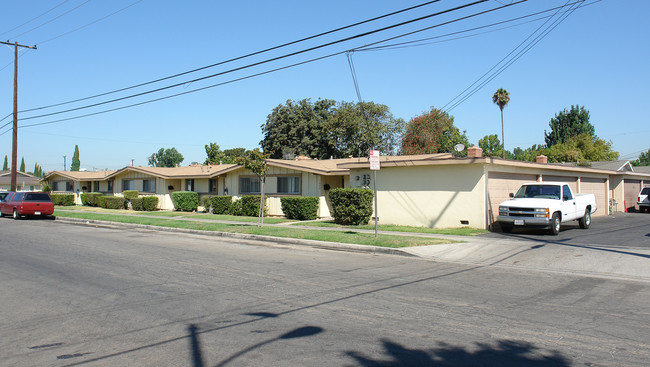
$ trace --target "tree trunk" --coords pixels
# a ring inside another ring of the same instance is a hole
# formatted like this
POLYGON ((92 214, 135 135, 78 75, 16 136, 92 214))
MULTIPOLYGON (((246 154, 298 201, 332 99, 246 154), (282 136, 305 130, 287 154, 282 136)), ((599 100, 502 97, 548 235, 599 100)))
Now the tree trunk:
POLYGON ((505 146, 504 131, 503 114, 503 110, 501 107, 501 115, 502 133, 502 156, 504 160, 505 158, 505 146))
POLYGON ((264 212, 264 206, 265 208, 264 201, 264 189, 265 177, 264 177, 260 179, 261 185, 261 195, 260 206, 258 214, 258 225, 259 227, 263 227, 264 212))

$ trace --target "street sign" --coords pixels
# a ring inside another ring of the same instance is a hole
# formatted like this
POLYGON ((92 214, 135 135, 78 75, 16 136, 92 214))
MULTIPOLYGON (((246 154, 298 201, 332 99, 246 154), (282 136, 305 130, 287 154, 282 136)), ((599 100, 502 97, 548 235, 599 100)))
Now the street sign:
POLYGON ((380 154, 378 150, 370 150, 369 160, 370 162, 370 170, 380 170, 380 154))

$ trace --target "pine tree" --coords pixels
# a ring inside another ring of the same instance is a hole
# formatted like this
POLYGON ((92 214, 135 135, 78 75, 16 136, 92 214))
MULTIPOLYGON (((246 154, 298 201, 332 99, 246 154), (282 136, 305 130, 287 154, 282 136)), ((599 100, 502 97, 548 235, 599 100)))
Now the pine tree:
POLYGON ((6 154, 5 156, 3 168, 3 172, 4 171, 8 170, 8 158, 6 154))
POLYGON ((25 164, 24 157, 22 157, 21 165, 20 166, 19 171, 21 172, 25 172, 25 164))
POLYGON ((78 145, 75 145, 75 150, 72 158, 71 171, 78 171, 80 170, 80 166, 79 151, 78 145))

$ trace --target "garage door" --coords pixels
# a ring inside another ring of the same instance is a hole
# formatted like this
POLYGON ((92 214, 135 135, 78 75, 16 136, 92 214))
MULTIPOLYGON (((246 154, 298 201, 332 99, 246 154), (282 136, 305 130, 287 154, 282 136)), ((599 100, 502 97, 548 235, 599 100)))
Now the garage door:
POLYGON ((593 216, 600 216, 607 215, 608 211, 607 192, 608 190, 605 179, 585 178, 581 178, 581 189, 580 193, 591 193, 595 195, 598 210, 593 216))
POLYGON ((559 182, 568 183, 570 187, 573 192, 578 192, 577 177, 561 176, 543 175, 542 177, 542 181, 553 182, 559 182))
POLYGON ((488 208, 487 206, 488 223, 491 227, 498 217, 498 208, 500 203, 509 199, 509 194, 517 191, 523 183, 534 182, 538 179, 536 175, 493 172, 489 172, 488 175, 488 208))
POLYGON ((624 197, 625 203, 618 203, 618 208, 622 208, 627 207, 628 211, 636 209, 636 204, 638 195, 641 190, 641 180, 625 179, 624 182, 624 197))

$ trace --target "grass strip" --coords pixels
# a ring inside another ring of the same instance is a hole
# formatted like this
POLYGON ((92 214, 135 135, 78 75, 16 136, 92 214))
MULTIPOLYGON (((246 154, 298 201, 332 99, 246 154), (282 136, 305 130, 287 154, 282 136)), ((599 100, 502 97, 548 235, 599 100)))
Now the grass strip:
POLYGON ((162 217, 160 218, 142 217, 114 214, 102 214, 87 212, 72 212, 55 210, 54 216, 83 219, 110 221, 114 222, 157 226, 161 227, 180 228, 197 230, 260 235, 288 238, 303 239, 376 246, 394 248, 452 243, 460 242, 446 239, 388 235, 381 234, 375 239, 374 234, 352 231, 332 231, 269 226, 261 227, 248 225, 215 223, 183 220, 162 217))
MULTIPOLYGON (((388 231, 412 233, 442 234, 447 235, 473 236, 489 232, 486 230, 467 227, 458 228, 438 229, 410 226, 378 224, 378 229, 382 231, 388 231)), ((292 225, 299 226, 326 227, 360 229, 374 230, 375 228, 374 224, 354 226, 345 226, 337 224, 332 221, 310 221, 306 222, 295 223, 292 225)))

